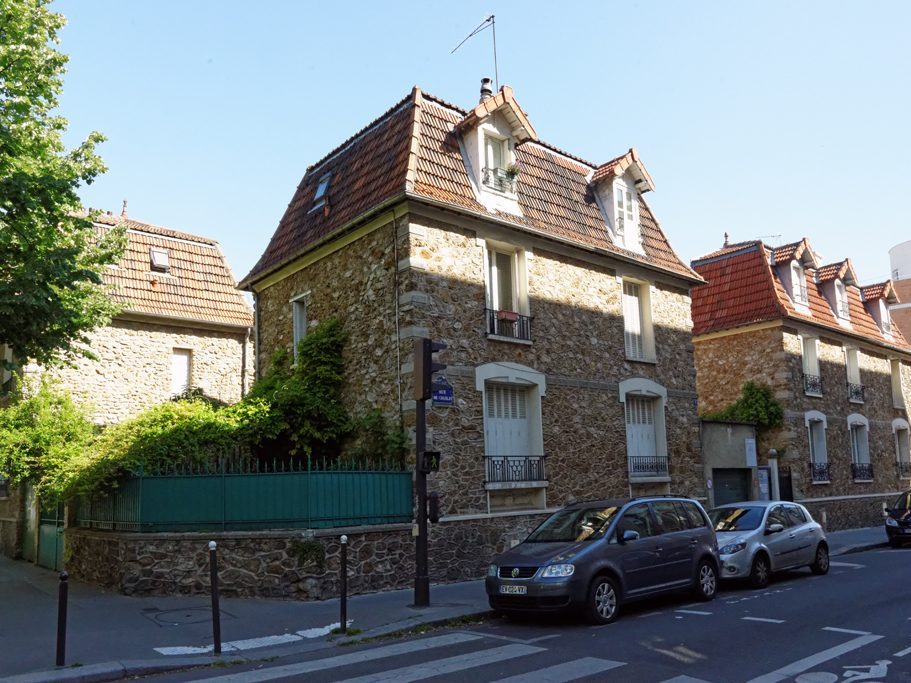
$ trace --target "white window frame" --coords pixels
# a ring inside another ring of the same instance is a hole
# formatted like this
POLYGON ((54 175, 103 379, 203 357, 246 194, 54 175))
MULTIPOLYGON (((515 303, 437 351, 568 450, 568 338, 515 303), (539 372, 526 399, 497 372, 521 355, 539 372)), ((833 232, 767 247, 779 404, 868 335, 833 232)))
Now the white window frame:
POLYGON ((860 414, 855 413, 848 416, 847 421, 849 433, 849 440, 851 447, 852 464, 870 464, 869 437, 869 422, 867 418, 860 414))
POLYGON ((827 425, 827 419, 825 415, 819 411, 808 411, 805 415, 805 423, 807 430, 809 447, 810 461, 812 463, 824 464, 828 463, 827 441, 826 437, 827 425), (814 429, 821 429, 819 443, 814 440, 814 429))
POLYGON ((805 269, 799 260, 792 260, 790 267, 792 300, 796 303, 804 305, 808 305, 809 301, 806 279, 805 269))
POLYGON ((486 261, 488 290, 488 307, 498 311, 503 310, 519 313, 519 285, 520 279, 518 275, 519 266, 518 252, 514 249, 509 250, 496 246, 486 248, 486 261), (500 257, 506 257, 509 261, 509 279, 512 292, 509 302, 504 302, 502 298, 501 285, 501 261, 500 257), (504 303, 508 305, 507 309, 503 307, 504 303))
MULTIPOLYGON (((495 261, 495 254, 512 255, 511 266, 513 270, 513 293, 514 307, 511 311, 523 316, 531 316, 530 299, 528 292, 528 263, 533 256, 530 251, 518 246, 490 240, 482 240, 483 265, 486 307, 492 311, 505 310, 499 308, 498 273, 495 261)), ((491 333, 488 338, 528 344, 531 340, 517 339, 506 336, 502 337, 491 333)))
POLYGON ((642 248, 641 241, 640 216, 638 195, 635 186, 631 186, 623 177, 619 177, 614 180, 612 185, 611 202, 614 221, 614 231, 622 246, 632 251, 641 252, 642 248))
POLYGON ((289 300, 291 307, 292 335, 292 360, 296 363, 298 355, 298 346, 300 341, 306 336, 308 327, 308 312, 310 301, 310 290, 294 297, 289 300))
POLYGON ((485 130, 483 134, 484 150, 484 158, 485 168, 505 170, 509 163, 509 142, 507 138, 492 133, 485 130), (499 148, 502 163, 501 167, 492 165, 495 148, 499 148))
POLYGON ((847 381, 853 384, 862 384, 861 379, 859 361, 859 349, 856 347, 844 347, 846 374, 847 381))
POLYGON ((840 321, 850 321, 850 312, 847 288, 842 280, 836 279, 834 283, 834 287, 836 308, 836 316, 840 321))
POLYGON ((475 371, 476 390, 481 392, 484 420, 485 455, 503 455, 501 454, 491 454, 488 438, 487 393, 489 387, 495 385, 510 385, 520 387, 526 391, 526 410, 528 429, 528 442, 529 452, 516 455, 544 456, 542 411, 541 400, 546 394, 546 380, 544 374, 529 367, 509 362, 494 362, 478 366, 475 371))
POLYGON ((892 325, 891 314, 888 306, 883 298, 878 300, 879 309, 880 327, 883 334, 888 337, 892 337, 892 325))
POLYGON ((651 300, 651 284, 642 281, 628 278, 621 278, 621 303, 624 326, 624 343, 625 357, 629 360, 645 362, 656 362, 656 357, 651 300))
MULTIPOLYGON (((629 420, 628 413, 627 398, 648 399, 652 401, 655 451, 655 457, 668 459, 666 420, 667 389, 654 381, 643 378, 631 378, 618 383, 619 401, 624 404, 624 423, 628 424, 629 420)), ((646 477, 641 479, 651 481, 670 481, 669 477, 646 477)), ((627 431, 626 439, 627 459, 630 453, 629 431, 627 431)), ((641 478, 631 478, 631 482, 635 482, 641 478)), ((628 459, 627 471, 631 472, 628 459)))
MULTIPOLYGON (((821 380, 818 349, 818 345, 819 341, 818 337, 807 335, 799 335, 800 345, 801 345, 802 367, 804 374, 820 378, 820 388, 821 386, 821 380)), ((823 391, 816 392, 809 389, 805 380, 804 383, 804 391, 806 395, 813 396, 821 396, 823 391)))
POLYGON ((902 382, 901 364, 901 360, 894 358, 890 360, 891 383, 893 406, 894 408, 903 409, 907 406, 904 397, 902 382))
POLYGON ((193 386, 192 380, 193 364, 193 349, 185 347, 172 347, 171 359, 170 396, 176 396, 186 391, 193 386), (186 358, 184 377, 178 378, 176 373, 177 367, 174 360, 178 357, 186 358))
POLYGON ((891 426, 894 438, 896 458, 896 462, 900 464, 905 463, 911 465, 911 427, 907 421, 901 418, 896 418, 892 420, 891 426))

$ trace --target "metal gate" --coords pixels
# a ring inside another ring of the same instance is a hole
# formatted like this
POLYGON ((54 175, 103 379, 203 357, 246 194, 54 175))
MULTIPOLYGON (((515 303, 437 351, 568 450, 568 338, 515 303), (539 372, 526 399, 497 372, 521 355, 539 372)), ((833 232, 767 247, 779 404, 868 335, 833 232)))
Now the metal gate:
POLYGON ((792 475, 790 466, 779 466, 778 473, 780 500, 793 501, 794 499, 792 483, 792 475))
POLYGON ((64 507, 62 503, 56 504, 46 503, 41 506, 38 531, 38 552, 37 565, 58 571, 63 570, 64 541, 64 507))

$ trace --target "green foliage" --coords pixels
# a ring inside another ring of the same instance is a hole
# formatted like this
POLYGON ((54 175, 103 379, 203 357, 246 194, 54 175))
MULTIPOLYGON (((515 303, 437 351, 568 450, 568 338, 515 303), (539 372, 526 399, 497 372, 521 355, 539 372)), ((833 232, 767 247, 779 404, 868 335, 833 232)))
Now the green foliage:
POLYGON ((0 235, 0 344, 8 344, 19 361, 30 358, 45 365, 87 354, 87 332, 107 323, 118 310, 101 285, 101 274, 106 266, 117 261, 126 243, 124 230, 112 230, 98 241, 91 220, 83 216, 77 190, 82 184, 89 184, 106 169, 94 149, 104 138, 95 132, 76 148, 67 152, 62 140, 68 121, 53 113, 58 103, 67 58, 55 49, 65 18, 48 10, 48 0, 4 0, 0 13, 0 235))
POLYGON ((57 499, 60 493, 51 484, 58 472, 69 463, 81 458, 93 439, 94 428, 86 412, 75 403, 67 393, 56 390, 48 380, 34 386, 16 389, 8 406, 0 412, 0 473, 16 484, 34 480, 40 493, 57 499))
POLYGON ((294 539, 290 542, 289 547, 290 554, 296 558, 299 567, 303 569, 311 569, 321 573, 325 568, 325 549, 322 543, 313 538, 305 538, 300 540, 294 539))
POLYGON ((351 431, 352 436, 345 455, 355 460, 379 461, 399 465, 403 464, 408 450, 408 443, 407 436, 404 431, 395 425, 390 424, 381 411, 376 409, 352 420, 351 431))
POLYGON ((772 390, 768 386, 748 381, 742 386, 740 399, 723 410, 704 416, 710 420, 727 420, 754 423, 760 431, 781 425, 784 413, 782 405, 774 398, 772 390))

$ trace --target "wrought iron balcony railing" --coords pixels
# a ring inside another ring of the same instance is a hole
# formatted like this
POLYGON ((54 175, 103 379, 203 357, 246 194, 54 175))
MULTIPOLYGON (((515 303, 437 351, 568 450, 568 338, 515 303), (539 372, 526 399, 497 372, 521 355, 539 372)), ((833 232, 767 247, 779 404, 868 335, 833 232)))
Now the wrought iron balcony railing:
POLYGON ((493 168, 485 167, 483 170, 482 180, 483 184, 496 190, 503 192, 515 193, 517 176, 509 173, 504 168, 493 168))
POLYGON ((830 481, 830 466, 828 462, 811 462, 809 464, 811 472, 811 482, 826 482, 830 481))
POLYGON ((628 456, 629 477, 664 477, 668 476, 668 458, 659 456, 628 456))
POLYGON ((532 317, 510 311, 490 309, 485 309, 487 321, 487 334, 516 339, 531 341, 531 332, 530 328, 532 317))
POLYGON ((804 389, 806 394, 818 396, 822 396, 822 381, 820 376, 804 373, 803 375, 804 389))
POLYGON ((856 480, 874 480, 872 463, 852 463, 851 467, 853 479, 856 480))
POLYGON ((847 382, 847 397, 850 402, 863 403, 865 399, 865 385, 849 382, 847 382))
POLYGON ((487 483, 502 483, 546 481, 545 460, 545 455, 533 455, 529 456, 513 455, 506 456, 498 455, 486 456, 486 475, 487 483))
POLYGON ((911 462, 905 461, 899 461, 896 463, 900 479, 901 478, 911 478, 911 462))

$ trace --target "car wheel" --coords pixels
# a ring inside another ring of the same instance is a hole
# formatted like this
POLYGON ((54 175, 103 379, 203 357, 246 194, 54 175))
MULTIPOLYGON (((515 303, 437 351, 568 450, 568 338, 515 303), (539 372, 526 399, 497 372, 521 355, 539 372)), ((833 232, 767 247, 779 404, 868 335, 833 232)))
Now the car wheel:
POLYGON ((819 575, 823 575, 827 573, 830 565, 828 548, 825 544, 821 543, 817 546, 814 562, 810 566, 813 573, 819 575))
POLYGON ((709 560, 701 560, 697 569, 695 587, 695 594, 698 599, 705 601, 709 601, 714 599, 716 595, 718 581, 717 572, 714 565, 709 560))
POLYGON ((619 613, 619 590, 614 579, 608 576, 598 576, 593 581, 589 591, 587 605, 587 615, 590 621, 599 624, 607 624, 615 621, 619 613))
POLYGON ((764 588, 769 584, 771 572, 768 558, 764 553, 760 552, 755 557, 752 563, 749 579, 752 586, 759 589, 764 588))

